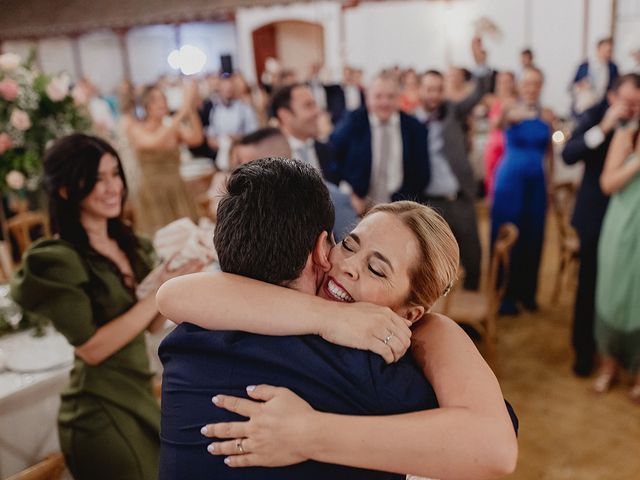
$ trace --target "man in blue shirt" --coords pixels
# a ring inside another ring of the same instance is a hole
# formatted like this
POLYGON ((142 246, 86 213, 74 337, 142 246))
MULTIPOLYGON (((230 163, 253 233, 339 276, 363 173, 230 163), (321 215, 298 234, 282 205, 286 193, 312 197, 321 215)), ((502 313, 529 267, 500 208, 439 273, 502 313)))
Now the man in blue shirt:
MULTIPOLYGON (((164 365, 162 407, 160 479, 372 479, 402 479, 399 475, 309 461, 287 467, 232 469, 224 465, 222 457, 209 455, 206 448, 210 441, 200 434, 201 427, 209 423, 240 420, 238 416, 213 406, 210 399, 215 393, 246 397, 246 386, 264 383, 286 387, 298 394, 317 410, 343 414, 374 415, 400 413, 438 407, 435 393, 409 355, 389 366, 377 354, 333 345, 316 336, 271 337, 239 332, 211 332, 189 324, 181 324, 162 343, 158 352, 164 365)), ((243 165, 232 173, 225 196, 219 204, 215 243, 222 270, 299 290, 314 295, 321 281, 323 272, 312 261, 318 249, 331 248, 328 239, 334 220, 334 212, 328 192, 317 170, 301 162, 270 157, 243 165)))

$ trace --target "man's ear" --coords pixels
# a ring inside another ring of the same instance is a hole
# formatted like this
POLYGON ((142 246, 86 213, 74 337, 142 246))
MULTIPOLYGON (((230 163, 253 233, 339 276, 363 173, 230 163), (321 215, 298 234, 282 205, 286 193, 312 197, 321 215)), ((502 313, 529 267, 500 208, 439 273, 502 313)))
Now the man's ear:
POLYGON ((65 200, 68 200, 68 192, 66 187, 60 187, 58 190, 58 192, 59 196, 65 200))
POLYGON ((421 319, 425 312, 424 306, 418 306, 414 305, 407 308, 405 312, 404 312, 403 316, 412 323, 414 323, 420 319, 421 319))
POLYGON ((332 246, 332 242, 328 239, 330 238, 328 232, 324 231, 318 236, 312 253, 312 257, 314 264, 324 272, 328 272, 330 270, 331 266, 329 259, 329 254, 332 246))

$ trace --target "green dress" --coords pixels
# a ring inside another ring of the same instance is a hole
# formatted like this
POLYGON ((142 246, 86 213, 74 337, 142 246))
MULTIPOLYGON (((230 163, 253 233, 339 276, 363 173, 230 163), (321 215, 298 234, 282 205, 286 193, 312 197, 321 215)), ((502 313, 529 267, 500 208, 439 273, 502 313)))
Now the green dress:
POLYGON ((601 352, 617 359, 633 373, 640 371, 640 172, 628 182, 625 187, 612 196, 604 219, 599 242, 597 287, 596 288, 596 315, 595 334, 598 347, 601 352))
MULTIPOLYGON (((68 387, 62 392, 58 423, 60 444, 68 466, 76 480, 156 480, 159 459, 159 434, 160 410, 152 392, 151 377, 144 336, 142 331, 128 344, 98 365, 91 366, 76 356, 68 387)), ((78 346, 89 340, 99 327, 128 311, 136 302, 135 292, 124 284, 119 271, 112 262, 91 249, 83 258, 72 245, 61 239, 37 241, 27 252, 11 284, 13 298, 24 308, 26 314, 47 317, 72 345, 78 346)), ((152 248, 148 241, 141 240, 132 268, 137 282, 141 281, 153 267, 152 248)))

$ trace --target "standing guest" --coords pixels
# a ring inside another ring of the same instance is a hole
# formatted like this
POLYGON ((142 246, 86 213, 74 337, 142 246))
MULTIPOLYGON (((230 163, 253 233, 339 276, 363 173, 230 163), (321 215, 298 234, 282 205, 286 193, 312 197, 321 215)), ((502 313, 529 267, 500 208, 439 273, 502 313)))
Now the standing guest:
POLYGON ((520 53, 520 66, 517 72, 516 77, 518 81, 521 79, 522 75, 526 69, 531 68, 537 68, 534 62, 534 56, 533 51, 529 48, 524 48, 520 53))
POLYGON ((493 196, 495 173, 504 153, 504 132, 499 124, 502 117, 503 109, 505 104, 513 103, 516 97, 515 75, 509 71, 501 71, 496 76, 495 93, 485 98, 489 108, 488 115, 489 125, 490 129, 484 157, 485 163, 485 190, 489 199, 493 196))
POLYGON ((344 68, 344 75, 342 88, 345 96, 345 105, 346 113, 356 110, 365 104, 365 98, 364 89, 360 82, 361 82, 361 71, 348 66, 344 68))
POLYGON ((629 74, 618 78, 604 101, 588 110, 581 116, 577 125, 562 153, 565 163, 572 165, 583 160, 585 167, 582 182, 577 194, 572 223, 576 230, 580 240, 580 266, 578 284, 575 301, 572 334, 572 343, 575 355, 573 370, 577 376, 588 376, 593 369, 595 352, 594 327, 598 245, 602 223, 608 204, 608 197, 600 188, 600 180, 606 156, 616 127, 621 123, 628 122, 640 113, 640 74, 629 74))
POLYGON ((401 84, 402 92, 400 96, 400 109, 407 114, 413 115, 416 109, 420 105, 419 92, 419 78, 414 69, 409 69, 402 74, 401 79, 401 84))
MULTIPOLYGON (((134 288, 151 272, 154 265, 151 243, 136 236, 120 218, 127 191, 121 163, 115 150, 101 139, 76 133, 58 141, 47 153, 44 163, 44 185, 49 198, 50 222, 58 237, 34 243, 25 255, 23 263, 12 282, 12 295, 28 314, 47 317, 75 348, 75 359, 68 386, 63 393, 58 418, 59 441, 67 466, 76 480, 150 480, 158 475, 160 411, 153 395, 144 331, 164 321, 156 309, 155 292, 138 301, 134 288)), ((180 274, 196 272, 200 266, 193 262, 173 271, 161 265, 160 283, 180 274)))
POLYGON ((573 81, 572 88, 573 97, 572 110, 574 114, 579 115, 589 108, 600 102, 605 97, 606 93, 612 86, 614 82, 619 75, 617 65, 612 61, 613 51, 613 38, 606 38, 599 41, 597 45, 596 56, 592 59, 584 62, 579 66, 573 81))
POLYGON ((599 352, 602 357, 602 364, 593 385, 594 390, 601 393, 607 391, 615 377, 619 365, 626 367, 635 378, 629 394, 632 401, 640 404, 640 297, 639 293, 640 277, 640 145, 638 141, 639 126, 635 123, 617 129, 611 144, 600 179, 601 189, 612 197, 604 218, 598 251, 598 272, 596 292, 596 321, 595 334, 599 352))
POLYGON ((494 200, 492 208, 492 243, 496 240, 499 227, 505 223, 513 223, 518 227, 520 234, 511 254, 510 274, 504 299, 501 308, 503 314, 518 314, 517 301, 527 310, 534 311, 538 309, 536 299, 538 274, 542 249, 547 198, 544 160, 548 159, 547 172, 551 176, 552 159, 550 142, 553 113, 549 110, 541 107, 539 102, 543 84, 543 73, 539 70, 531 68, 524 72, 519 85, 519 101, 505 107, 501 123, 505 128, 506 147, 503 159, 496 174, 494 200))
POLYGON ((473 92, 473 87, 469 82, 470 79, 467 76, 467 72, 463 68, 452 66, 447 71, 444 79, 445 95, 446 99, 455 103, 459 102, 468 97, 473 92))
POLYGON ((419 197, 429 180, 430 171, 426 132, 419 121, 399 110, 399 84, 391 74, 383 72, 374 78, 368 91, 366 106, 347 115, 330 137, 330 142, 335 149, 339 177, 347 183, 345 187, 351 191, 351 200, 356 213, 362 214, 373 204, 419 197))
POLYGON ((201 124, 195 107, 196 91, 196 83, 191 83, 185 87, 185 91, 183 104, 176 114, 167 121, 168 109, 165 96, 159 88, 152 86, 146 88, 142 96, 142 103, 145 110, 144 121, 131 123, 129 134, 130 141, 138 157, 140 170, 139 205, 141 213, 136 220, 137 229, 147 235, 153 235, 156 230, 170 222, 185 216, 196 220, 196 207, 180 176, 180 145, 196 146, 201 144, 203 138, 201 124))
MULTIPOLYGON (((228 150, 230 143, 251 132, 255 131, 258 127, 257 118, 252 106, 237 98, 234 81, 230 75, 224 73, 220 80, 217 102, 213 104, 209 118, 209 124, 206 134, 209 147, 220 154, 221 145, 227 149, 226 153, 228 162, 228 150)), ((227 167, 226 163, 217 165, 223 169, 227 167)), ((221 158, 217 158, 219 163, 221 158)))
POLYGON ((580 239, 580 267, 573 319, 572 343, 575 356, 573 370, 577 376, 588 376, 593 369, 596 346, 593 333, 597 268, 598 241, 600 237, 600 231, 609 200, 600 187, 600 177, 615 128, 621 123, 628 122, 640 113, 640 75, 630 74, 618 78, 605 100, 582 114, 578 123, 562 153, 562 157, 567 164, 572 165, 580 161, 584 162, 585 169, 577 196, 572 222, 580 239))
POLYGON ((478 39, 474 39, 472 46, 478 67, 475 90, 461 102, 454 102, 445 99, 443 74, 434 70, 429 71, 422 76, 420 90, 422 109, 418 118, 425 120, 428 128, 429 145, 431 164, 431 181, 422 193, 426 202, 433 206, 448 222, 460 246, 461 263, 466 272, 464 288, 474 290, 479 288, 481 260, 481 247, 479 238, 475 208, 476 184, 474 173, 468 158, 465 129, 467 118, 474 108, 489 91, 491 82, 491 72, 484 64, 486 56, 478 39))
MULTIPOLYGON (((295 157, 312 166, 321 173, 327 185, 335 211, 335 220, 333 232, 337 240, 341 240, 357 222, 357 216, 351 204, 349 196, 338 189, 337 185, 340 179, 333 150, 330 145, 317 140, 318 132, 318 119, 320 112, 309 86, 298 84, 289 87, 285 87, 275 92, 272 103, 272 111, 277 118, 288 141, 291 151, 295 157)), ((272 151, 271 156, 277 153, 272 151)))

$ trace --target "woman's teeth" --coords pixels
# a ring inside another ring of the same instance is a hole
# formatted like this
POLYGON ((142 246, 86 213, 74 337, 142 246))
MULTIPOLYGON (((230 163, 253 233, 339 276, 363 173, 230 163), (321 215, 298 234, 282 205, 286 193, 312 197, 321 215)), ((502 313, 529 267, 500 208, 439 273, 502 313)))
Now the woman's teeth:
POLYGON ((350 302, 348 303, 354 302, 353 298, 344 290, 331 280, 329 280, 327 286, 330 293, 337 298, 345 302, 350 302))

